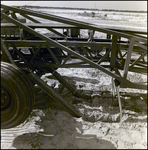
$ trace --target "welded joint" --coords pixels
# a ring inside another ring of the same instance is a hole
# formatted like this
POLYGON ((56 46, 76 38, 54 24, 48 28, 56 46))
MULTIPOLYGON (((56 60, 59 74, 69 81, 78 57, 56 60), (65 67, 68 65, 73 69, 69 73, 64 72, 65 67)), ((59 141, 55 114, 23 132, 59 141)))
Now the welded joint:
POLYGON ((120 85, 120 83, 116 78, 114 81, 116 87, 120 85))
POLYGON ((142 54, 141 55, 141 56, 131 64, 129 68, 133 67, 137 62, 144 58, 144 57, 147 53, 147 51, 146 51, 142 54))
POLYGON ((1 40, 1 51, 3 56, 4 54, 4 62, 5 60, 9 62, 10 62, 14 65, 16 65, 10 53, 2 39, 1 40))
POLYGON ((56 71, 55 69, 52 73, 53 76, 56 71))
POLYGON ((74 89, 76 90, 73 92, 74 95, 77 91, 77 89, 74 89))

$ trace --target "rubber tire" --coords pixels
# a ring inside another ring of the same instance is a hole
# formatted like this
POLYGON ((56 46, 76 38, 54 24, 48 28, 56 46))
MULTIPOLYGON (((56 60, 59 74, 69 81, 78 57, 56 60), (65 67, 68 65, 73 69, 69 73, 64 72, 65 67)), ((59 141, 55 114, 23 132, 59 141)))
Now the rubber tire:
POLYGON ((1 62, 1 91, 2 93, 2 89, 6 92, 9 98, 9 105, 4 109, 3 110, 1 105, 1 129, 6 129, 14 127, 24 122, 31 112, 34 105, 35 99, 33 85, 28 77, 22 70, 15 66, 9 63, 3 62, 1 62))

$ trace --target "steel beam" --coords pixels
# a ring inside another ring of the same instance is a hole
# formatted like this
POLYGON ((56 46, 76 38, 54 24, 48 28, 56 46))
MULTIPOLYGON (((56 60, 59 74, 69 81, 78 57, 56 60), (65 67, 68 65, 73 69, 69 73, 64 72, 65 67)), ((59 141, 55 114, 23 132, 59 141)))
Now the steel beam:
POLYGON ((13 18, 17 20, 18 20, 18 19, 14 12, 12 13, 11 14, 12 18, 13 18))
MULTIPOLYGON (((57 39, 57 43, 58 42, 62 44, 62 45, 69 46, 69 47, 72 46, 76 46, 91 47, 91 46, 95 48, 95 50, 97 50, 102 49, 102 51, 104 47, 106 48, 110 48, 111 46, 111 40, 110 42, 106 42, 106 41, 105 39, 103 43, 101 39, 95 42, 89 43, 85 42, 85 38, 83 42, 83 39, 80 39, 80 41, 75 41, 75 38, 74 40, 73 38, 74 41, 69 41, 69 38, 68 41, 65 41, 63 38, 62 41, 60 37, 59 39, 57 38, 55 38, 49 37, 54 40, 55 39, 57 39)), ((16 44, 21 47, 22 46, 26 47, 29 46, 36 45, 36 46, 47 42, 44 40, 22 40, 20 41, 16 39, 17 40, 4 40, 5 43, 12 43, 16 44)), ((135 45, 134 44, 133 51, 134 52, 141 52, 141 53, 145 51, 146 50, 144 50, 139 47, 135 45)), ((118 47, 119 45, 120 44, 120 50, 122 50, 126 51, 126 50, 128 47, 127 43, 126 46, 124 43, 118 43, 118 47)), ((89 50, 90 52, 93 50, 89 50)), ((123 57, 126 55, 121 56, 123 57)))
POLYGON ((13 59, 6 46, 2 39, 1 40, 1 46, 2 56, 1 60, 3 61, 10 62, 14 65, 16 65, 13 59))
POLYGON ((123 67, 125 62, 120 49, 118 46, 118 50, 117 48, 119 54, 122 61, 122 66, 123 64, 123 67))
POLYGON ((117 36, 114 36, 113 34, 112 40, 112 44, 111 53, 110 64, 111 68, 114 68, 115 66, 117 53, 117 36))
POLYGON ((65 109, 66 107, 66 109, 72 116, 77 117, 81 117, 80 113, 76 110, 75 109, 71 104, 66 101, 56 92, 41 79, 36 75, 33 73, 29 73, 28 75, 33 82, 35 83, 41 88, 51 97, 56 101, 61 104, 65 109))
MULTIPOLYGON (((25 25, 26 25, 33 28, 50 28, 65 29, 70 29, 74 28, 81 29, 88 29, 86 28, 73 25, 65 24, 64 23, 60 24, 56 23, 57 24, 53 23, 48 24, 46 23, 47 24, 41 23, 42 24, 34 23, 25 23, 25 25)), ((146 30, 136 29, 133 28, 129 30, 128 29, 124 29, 122 26, 122 29, 117 29, 117 26, 116 28, 114 27, 109 27, 103 26, 103 28, 111 30, 120 32, 124 33, 138 36, 143 38, 147 38, 142 36, 143 35, 147 35, 147 31, 146 30)), ((15 24, 9 23, 1 23, 1 28, 12 28, 10 27, 16 28, 14 27, 18 28, 17 27, 15 24)), ((23 14, 21 14, 21 15, 30 20, 32 19, 33 22, 35 22, 35 19, 27 15, 23 14)))
POLYGON ((65 80, 57 71, 52 68, 49 68, 49 70, 55 78, 69 90, 74 94, 72 95, 78 96, 84 99, 86 99, 76 90, 78 89, 76 89, 71 85, 69 84, 71 83, 67 83, 69 82, 65 80))
POLYGON ((46 43, 46 46, 49 52, 54 59, 57 64, 60 64, 59 60, 57 58, 48 45, 46 43))
POLYGON ((139 61, 143 58, 144 58, 144 57, 147 53, 147 51, 145 51, 141 56, 132 63, 129 67, 130 69, 132 67, 139 61))
MULTIPOLYGON (((64 29, 75 28, 82 29, 86 29, 87 28, 82 28, 72 25, 62 24, 56 25, 58 24, 54 24, 50 23, 52 24, 45 23, 47 24, 43 23, 37 22, 35 23, 23 23, 23 24, 32 28, 51 28, 64 29)), ((16 24, 10 23, 1 23, 1 28, 18 28, 18 26, 14 25, 16 24)), ((27 15, 23 14, 21 14, 22 16, 34 22, 36 21, 38 21, 33 18, 27 15)))
POLYGON ((40 45, 37 50, 32 57, 29 62, 30 63, 34 60, 37 54, 39 55, 40 47, 41 49, 42 45, 40 45))
POLYGON ((11 44, 14 50, 20 57, 20 59, 21 57, 26 64, 28 63, 26 59, 24 57, 19 51, 14 44, 11 44))
MULTIPOLYGON (((39 27, 40 25, 41 27, 40 23, 41 25, 42 23, 27 15, 24 14, 20 14, 23 16, 32 21, 36 23, 39 23, 39 27)), ((66 36, 62 34, 53 29, 47 27, 46 29, 47 29, 52 32, 60 36, 64 37, 66 36)))
POLYGON ((110 48, 109 51, 108 49, 104 56, 102 56, 102 58, 96 63, 100 64, 101 62, 105 60, 105 58, 107 58, 111 50, 110 48))
POLYGON ((135 44, 142 48, 143 49, 147 51, 147 45, 144 45, 136 41, 135 40, 135 44))
POLYGON ((58 22, 66 23, 67 24, 74 25, 80 27, 88 28, 88 29, 100 32, 102 32, 113 35, 122 37, 127 38, 129 39, 134 37, 136 41, 137 40, 140 41, 147 42, 147 39, 143 38, 139 38, 139 37, 127 34, 120 32, 110 30, 98 27, 98 26, 93 24, 87 23, 80 21, 75 20, 66 18, 53 15, 45 13, 43 13, 35 11, 23 9, 15 8, 17 7, 12 7, 1 4, 1 6, 3 9, 7 9, 20 13, 24 14, 23 13, 30 15, 31 15, 42 18, 47 19, 58 22))
MULTIPOLYGON (((19 41, 7 40, 9 41, 6 40, 3 42, 8 43, 11 45, 11 44, 15 44, 17 48, 18 47, 20 46, 21 47, 25 46, 23 47, 30 46, 32 47, 33 45, 38 46, 46 44, 46 41, 40 41, 42 40, 38 41, 29 41, 31 40, 27 41, 29 40, 25 41, 19 41)), ((118 51, 122 60, 122 62, 123 62, 126 60, 121 57, 123 57, 120 50, 118 48, 118 51)), ((101 59, 100 57, 101 62, 105 60, 103 59, 107 58, 105 57, 109 52, 108 53, 101 57, 101 59)), ((131 58, 131 63, 132 63, 137 60, 136 58, 136 60, 132 59, 131 58)), ((143 64, 145 63, 146 65, 146 62, 140 61, 139 62, 143 64)), ((97 43, 97 45, 96 44, 95 42, 96 47, 98 47, 96 46, 101 44, 97 43)), ((93 58, 92 54, 91 57, 93 58)), ((146 52, 147 51, 143 52, 146 53, 146 52)), ((62 58, 64 58, 63 55, 62 58)), ((100 58, 98 57, 98 58, 96 60, 100 58)), ((124 64, 125 63, 121 64, 124 65, 124 64)), ((62 43, 64 42, 59 42, 62 43)), ((91 55, 91 50, 90 53, 91 55)), ((103 45, 104 47, 104 44, 103 45)), ((29 55, 28 56, 29 58, 29 55)))
POLYGON ((126 78, 128 73, 129 66, 131 58, 133 47, 133 46, 135 39, 132 38, 130 41, 129 48, 128 49, 127 56, 124 67, 124 72, 123 77, 126 78))
POLYGON ((68 54, 68 55, 65 59, 62 64, 62 66, 66 63, 71 56, 71 54, 68 54))

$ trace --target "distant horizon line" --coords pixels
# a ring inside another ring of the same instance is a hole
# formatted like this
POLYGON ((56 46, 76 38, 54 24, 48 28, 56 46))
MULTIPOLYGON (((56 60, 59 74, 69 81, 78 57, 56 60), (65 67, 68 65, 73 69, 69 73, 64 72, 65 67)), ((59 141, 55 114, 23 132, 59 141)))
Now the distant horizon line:
POLYGON ((93 10, 98 11, 96 10, 105 11, 112 11, 127 12, 139 12, 144 13, 142 12, 147 13, 147 11, 141 10, 125 10, 111 9, 104 9, 90 8, 82 8, 68 7, 60 7, 46 6, 38 6, 26 5, 18 6, 14 5, 12 6, 19 7, 32 7, 36 8, 34 7, 39 8, 48 8, 63 9, 69 9, 84 10, 93 10))

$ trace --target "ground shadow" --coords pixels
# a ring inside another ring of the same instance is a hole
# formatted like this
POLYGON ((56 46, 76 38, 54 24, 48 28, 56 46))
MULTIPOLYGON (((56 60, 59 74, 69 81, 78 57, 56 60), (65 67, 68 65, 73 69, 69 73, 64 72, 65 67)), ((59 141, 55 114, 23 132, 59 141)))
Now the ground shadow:
POLYGON ((79 135, 75 136, 69 135, 61 136, 60 134, 55 136, 55 137, 42 134, 34 133, 27 133, 16 137, 13 142, 12 146, 16 148, 17 149, 116 149, 116 147, 109 141, 103 139, 99 139, 95 136, 91 135, 87 135, 83 136, 79 135), (73 141, 71 141, 72 138, 73 141), (56 138, 57 136, 57 140, 56 138), (68 138, 69 140, 67 140, 68 138))

